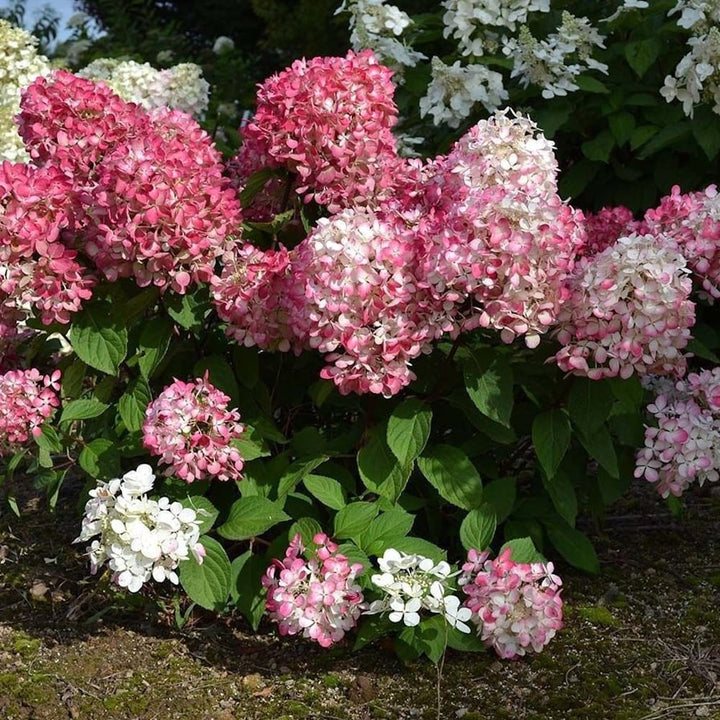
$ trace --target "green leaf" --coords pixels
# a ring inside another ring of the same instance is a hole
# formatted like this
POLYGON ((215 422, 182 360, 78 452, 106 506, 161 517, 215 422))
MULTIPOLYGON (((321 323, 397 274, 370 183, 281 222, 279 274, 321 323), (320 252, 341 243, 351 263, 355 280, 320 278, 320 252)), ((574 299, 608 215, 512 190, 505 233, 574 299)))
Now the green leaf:
POLYGON ((656 38, 648 38, 643 40, 631 41, 624 44, 624 51, 625 57, 629 65, 635 72, 639 78, 642 78, 647 71, 655 62, 663 46, 660 40, 656 38))
POLYGON ((465 453, 455 447, 448 445, 435 445, 417 459, 419 470, 444 499, 461 508, 469 510, 479 507, 482 502, 482 481, 475 467, 465 453))
POLYGON ((645 125, 635 128, 633 131, 630 140, 630 146, 633 151, 636 150, 657 134, 660 128, 654 125, 645 125))
POLYGON ((632 473, 621 472, 618 477, 614 477, 600 466, 597 475, 597 481, 599 489, 603 502, 606 506, 610 506, 618 500, 629 490, 632 483, 632 473))
POLYGON ((573 424, 580 430, 588 435, 603 424, 609 415, 614 403, 614 398, 606 383, 601 380, 592 380, 582 377, 573 377, 568 400, 568 413, 573 424))
POLYGON ((273 168, 264 168, 251 175, 246 181, 243 189, 239 196, 240 201, 243 208, 247 208, 255 197, 263 188, 268 181, 278 173, 273 168))
POLYGON ((211 537, 204 536, 199 539, 205 549, 206 553, 200 565, 193 556, 179 563, 179 577, 180 583, 190 599, 197 604, 206 609, 219 611, 224 608, 230 593, 231 575, 231 565, 227 555, 222 545, 211 537))
POLYGON ((513 391, 513 373, 506 355, 500 356, 491 350, 473 352, 468 356, 468 360, 464 365, 465 386, 469 396, 482 414, 508 428, 514 400, 513 391))
POLYGON ((315 498, 328 507, 335 510, 339 510, 346 505, 346 499, 345 492, 341 484, 333 478, 312 474, 308 474, 303 480, 305 487, 315 498))
POLYGON ((120 398, 118 402, 118 411, 128 431, 135 432, 141 430, 145 419, 147 408, 151 401, 151 392, 146 380, 142 377, 133 379, 130 383, 126 392, 120 398))
POLYGON ((482 550, 488 548, 495 534, 497 526, 497 520, 495 511, 493 507, 487 503, 483 503, 480 507, 472 510, 465 517, 460 526, 459 535, 462 544, 465 550, 475 549, 482 550))
POLYGON ((212 385, 230 397, 233 407, 237 405, 239 398, 239 386, 229 363, 221 355, 213 355, 202 359, 195 363, 193 367, 193 372, 197 378, 201 378, 208 372, 209 381, 212 385))
POLYGON ((292 463, 283 474, 278 483, 278 498, 281 498, 294 491, 296 487, 305 477, 321 464, 327 460, 327 455, 309 460, 299 460, 292 463))
POLYGON ((356 651, 362 648, 381 637, 393 633, 397 630, 397 625, 388 620, 384 615, 375 615, 365 617, 356 632, 353 650, 356 651))
POLYGON ((549 478, 553 477, 563 458, 569 446, 571 430, 569 421, 566 414, 562 410, 554 409, 540 414, 534 419, 532 427, 532 439, 535 452, 542 467, 549 478))
POLYGON ((443 655, 446 646, 447 624, 444 617, 436 615, 421 620, 420 624, 414 627, 406 627, 398 634, 398 639, 419 654, 425 654, 434 664, 438 664, 443 655))
POLYGON ((78 357, 88 365, 107 374, 117 376, 120 363, 126 358, 128 337, 126 328, 113 314, 111 305, 107 302, 95 301, 73 316, 73 320, 68 337, 78 357))
POLYGON ((446 551, 427 540, 420 538, 407 536, 394 541, 393 547, 397 550, 404 553, 420 555, 432 559, 436 564, 446 559, 446 551))
POLYGON ((303 545, 307 548, 315 547, 313 539, 317 534, 322 532, 322 528, 318 521, 312 518, 305 517, 299 519, 290 526, 288 533, 288 538, 293 539, 298 534, 301 536, 303 545))
POLYGON ((610 131, 604 130, 590 140, 582 143, 581 148, 583 155, 590 160, 608 163, 611 152, 616 144, 615 139, 610 131))
POLYGON ((259 377, 259 361, 260 355, 255 347, 248 348, 243 346, 234 346, 232 356, 233 364, 235 371, 235 375, 241 384, 248 389, 254 388, 258 381, 259 377))
POLYGON ((714 161, 720 151, 720 122, 716 113, 704 107, 697 109, 694 116, 692 126, 694 137, 707 156, 708 160, 714 161))
POLYGON ((244 461, 248 462, 258 458, 265 457, 272 455, 270 451, 262 440, 256 441, 247 436, 251 433, 249 426, 246 426, 246 432, 239 438, 233 439, 230 444, 238 450, 244 461))
POLYGON ((393 510, 381 514, 373 519, 357 537, 356 542, 363 551, 369 555, 381 555, 388 547, 395 547, 394 543, 408 534, 411 530, 416 516, 401 510, 393 510))
POLYGON ((378 514, 379 508, 376 503, 362 502, 354 502, 340 509, 334 519, 334 537, 341 539, 351 539, 355 540, 366 529, 368 525, 378 514))
POLYGON ((610 90, 602 82, 591 76, 582 75, 575 78, 574 81, 580 90, 596 94, 609 94, 610 90))
POLYGON ((84 380, 87 370, 87 365, 79 359, 75 359, 68 367, 63 370, 62 377, 62 394, 64 398, 75 398, 82 393, 84 380))
POLYGON ((254 630, 257 630, 265 610, 265 600, 261 580, 269 564, 267 560, 249 550, 233 560, 231 567, 231 584, 230 591, 231 597, 236 606, 249 622, 254 630))
POLYGON ((80 453, 78 460, 80 467, 88 473, 92 478, 105 478, 109 479, 120 476, 121 472, 120 459, 119 454, 113 442, 107 439, 102 438, 98 438, 87 444, 80 453))
POLYGON ((486 652, 487 648, 479 636, 476 632, 464 633, 452 627, 448 627, 447 645, 451 648, 463 652, 486 652))
POLYGON ((696 338, 691 338, 686 347, 686 352, 690 353, 694 356, 719 364, 720 364, 720 358, 702 342, 696 338))
POLYGON ((261 535, 275 525, 291 518, 276 504, 265 498, 256 496, 238 498, 232 505, 226 522, 217 529, 218 534, 230 540, 243 540, 261 535))
POLYGON ((574 566, 591 573, 598 573, 600 568, 598 559, 592 544, 584 534, 563 522, 549 523, 545 522, 545 527, 550 541, 564 559, 569 563, 574 566))
POLYGON ((183 505, 196 511, 198 525, 200 530, 200 534, 203 535, 208 532, 212 527, 220 512, 211 501, 202 495, 189 495, 180 501, 183 505))
POLYGON ((394 409, 388 420, 386 437, 387 445, 403 467, 408 467, 423 450, 429 436, 432 417, 432 410, 419 398, 408 398, 394 409))
POLYGON ((609 116, 608 121, 611 132, 618 146, 622 146, 631 139, 636 123, 635 117, 631 113, 624 111, 616 112, 609 116))
POLYGON ((614 477, 619 477, 619 471, 617 457, 611 436, 607 429, 604 425, 597 428, 590 434, 580 433, 579 438, 581 443, 591 457, 595 459, 608 473, 614 477))
POLYGON ((692 122, 684 120, 679 122, 664 126, 654 136, 644 147, 642 151, 638 154, 638 158, 642 160, 675 143, 683 139, 690 134, 692 127, 692 122))
POLYGON ((514 539, 507 542, 502 545, 498 552, 499 557, 508 547, 511 551, 511 556, 513 561, 517 563, 530 563, 542 561, 543 557, 537 550, 531 538, 528 537, 514 539))
POLYGON ((139 339, 139 358, 138 363, 140 371, 145 378, 149 379, 160 364, 165 356, 172 337, 173 325, 166 317, 159 316, 150 319, 144 327, 139 339))
POLYGON ((601 165, 597 163, 584 159, 577 161, 565 172, 561 174, 559 182, 559 192, 562 198, 574 198, 581 194, 588 186, 599 172, 601 165))
POLYGON ((512 477, 500 478, 485 485, 483 491, 483 501, 493 506, 496 514, 497 523, 503 522, 511 513, 515 503, 516 493, 516 480, 512 477))
POLYGON ((412 468, 412 463, 405 465, 399 461, 390 449, 386 440, 387 431, 384 425, 378 425, 370 431, 368 442, 357 452, 357 462, 360 478, 367 489, 371 492, 387 498, 394 504, 405 487, 409 478, 412 468))
POLYGON ((64 448, 59 436, 52 426, 46 424, 41 427, 41 433, 33 438, 38 447, 50 453, 62 453, 64 448))
POLYGON ((183 295, 178 295, 174 293, 167 293, 164 298, 164 302, 168 313, 172 319, 182 327, 188 330, 193 330, 201 327, 205 317, 211 306, 208 292, 206 288, 202 287, 194 292, 183 295))
POLYGON ((644 392, 641 382, 637 376, 634 375, 627 379, 613 378, 602 381, 608 384, 614 397, 618 402, 618 406, 613 414, 637 414, 641 408, 644 397, 644 392))
POLYGON ((551 499, 554 506, 558 513, 569 525, 574 526, 578 510, 578 504, 575 489, 571 479, 567 471, 561 466, 552 478, 543 477, 543 484, 551 499))

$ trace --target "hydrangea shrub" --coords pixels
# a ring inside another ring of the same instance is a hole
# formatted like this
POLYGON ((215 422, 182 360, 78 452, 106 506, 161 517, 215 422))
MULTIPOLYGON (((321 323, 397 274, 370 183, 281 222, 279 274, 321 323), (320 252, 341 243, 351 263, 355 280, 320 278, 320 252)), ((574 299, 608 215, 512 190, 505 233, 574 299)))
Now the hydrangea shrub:
MULTIPOLYGON (((660 495, 676 497, 693 485, 718 481, 716 335, 707 328, 717 291, 714 248, 720 225, 715 186, 686 193, 677 187, 640 218, 622 205, 585 213, 561 195, 554 145, 528 116, 505 109, 459 132, 447 152, 424 159, 402 157, 394 131, 399 119, 391 70, 365 49, 339 57, 298 61, 260 85, 256 115, 239 131, 244 141, 236 156, 225 160, 197 121, 182 111, 124 101, 106 84, 60 70, 36 79, 23 92, 17 126, 31 162, 0 165, 0 381, 8 406, 0 410, 0 452, 7 474, 22 466, 54 503, 67 472, 86 475, 89 495, 78 541, 85 543, 92 570, 134 593, 150 581, 180 584, 192 602, 215 612, 237 607, 256 629, 265 616, 285 635, 298 635, 327 647, 352 637, 357 647, 389 633, 400 656, 439 659, 446 648, 495 651, 507 659, 542 650, 562 626, 561 582, 548 556, 593 573, 600 567, 590 540, 575 527, 580 512, 600 516, 636 477, 655 483, 660 495), (648 424, 641 415, 652 392, 648 424)), ((406 27, 406 16, 373 4, 355 19, 354 30, 393 39, 406 27)), ((496 17, 512 31, 525 15, 496 17)), ((543 13, 547 3, 527 3, 543 13)))

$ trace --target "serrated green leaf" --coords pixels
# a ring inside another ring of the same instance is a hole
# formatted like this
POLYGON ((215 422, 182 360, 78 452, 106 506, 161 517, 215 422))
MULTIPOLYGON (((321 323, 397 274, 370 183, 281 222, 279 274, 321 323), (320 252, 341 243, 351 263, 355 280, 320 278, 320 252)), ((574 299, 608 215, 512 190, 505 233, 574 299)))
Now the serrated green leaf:
POLYGON ((560 410, 554 409, 540 414, 534 419, 532 427, 532 435, 533 445, 537 457, 548 478, 552 478, 560 464, 569 446, 571 430, 569 421, 566 414, 560 410))
POLYGON ((592 543, 583 533, 558 520, 558 523, 545 523, 546 531, 551 542, 563 558, 569 563, 574 566, 591 573, 598 573, 600 568, 598 559, 592 543))
POLYGON ((63 452, 63 444, 57 432, 52 426, 46 424, 42 426, 40 434, 32 437, 38 447, 45 450, 49 453, 59 453, 63 452))
POLYGON ((707 108, 698 108, 694 116, 692 127, 694 137, 705 153, 709 161, 714 161, 720 152, 720 124, 717 114, 707 108))
POLYGON ((513 373, 507 356, 500 356, 492 350, 471 352, 464 364, 464 376, 466 390, 471 399, 481 413, 492 420, 508 428, 514 401, 513 388, 513 373))
POLYGON ((683 120, 679 122, 664 126, 644 146, 642 150, 638 155, 638 159, 645 159, 668 146, 681 140, 690 134, 692 129, 692 122, 683 120))
POLYGON ((83 383, 87 370, 87 365, 77 358, 62 372, 62 394, 63 398, 75 398, 81 394, 83 389, 83 383))
POLYGON ((432 417, 432 410, 419 398, 408 398, 394 409, 388 420, 386 439, 389 448, 403 467, 408 467, 423 450, 429 437, 432 417))
POLYGON ((368 442, 357 452, 357 464, 360 477, 367 490, 387 498, 392 502, 396 502, 406 485, 412 469, 412 463, 405 465, 399 461, 390 449, 386 440, 386 429, 383 424, 374 428, 369 434, 368 442))
POLYGON ((590 434, 597 428, 603 425, 614 405, 614 398, 606 383, 601 380, 592 380, 582 377, 573 377, 568 400, 568 413, 573 424, 584 433, 590 434))
POLYGON ((282 475, 278 483, 278 497, 281 498, 294 491, 297 485, 309 474, 320 465, 327 460, 327 456, 323 456, 309 460, 301 460, 293 462, 282 475))
POLYGON ((472 548, 478 550, 483 550, 488 548, 495 534, 497 526, 497 520, 494 508, 486 502, 479 507, 470 511, 462 521, 459 532, 459 536, 462 544, 466 551, 472 548))
POLYGON ((658 126, 652 125, 645 125, 635 128, 633 131, 630 140, 630 146, 632 150, 636 150, 647 142, 658 133, 660 129, 658 126))
POLYGON ((196 511, 198 527, 201 535, 206 534, 212 527, 219 514, 219 510, 215 506, 209 499, 201 495, 189 495, 181 501, 183 505, 196 511))
POLYGON ((219 611, 224 608, 230 594, 231 574, 231 565, 227 555, 222 545, 211 537, 204 536, 199 539, 205 550, 205 555, 201 564, 191 555, 189 559, 179 562, 179 577, 180 583, 190 599, 197 604, 206 609, 219 611))
POLYGON ((610 131, 604 130, 598 134, 592 139, 582 143, 581 148, 583 155, 590 160, 606 163, 609 162, 610 155, 616 144, 615 139, 610 131))
POLYGON ((218 534, 230 540, 245 540, 262 534, 277 524, 290 519, 278 504, 260 496, 250 496, 237 499, 231 507, 226 522, 217 529, 218 534))
POLYGON ((305 487, 315 498, 328 507, 335 510, 339 510, 346 505, 346 499, 345 492, 341 484, 333 478, 321 475, 309 474, 303 480, 305 487))
POLYGON ((369 555, 381 555, 388 547, 394 547, 394 542, 406 536, 411 530, 416 516, 401 510, 393 510, 381 514, 373 519, 357 537, 357 543, 362 550, 369 555))
POLYGON ((297 533, 301 536, 303 545, 307 548, 311 548, 315 545, 313 539, 317 534, 322 532, 322 528, 318 521, 312 518, 305 517, 299 519, 290 526, 288 533, 288 538, 293 539, 297 533))
POLYGON ((87 305, 84 309, 73 315, 73 319, 68 338, 78 357, 88 365, 107 374, 115 376, 118 374, 119 366, 126 356, 128 339, 126 327, 116 318, 112 311, 112 306, 106 302, 97 301, 87 305))
POLYGON ((138 364, 140 371, 145 378, 149 379, 165 357, 172 337, 173 325, 167 317, 158 316, 150 319, 144 327, 139 339, 138 351, 139 355, 138 364))
POLYGON ((188 330, 192 330, 200 328, 211 306, 208 291, 203 286, 194 292, 183 295, 178 295, 174 293, 166 293, 164 300, 165 306, 170 317, 182 327, 188 330))
POLYGON ((482 481, 475 467, 465 453, 455 447, 447 445, 436 445, 425 452, 417 461, 420 471, 444 499, 461 508, 468 510, 479 507, 482 502, 482 481))
POLYGON ((575 78, 574 81, 580 90, 596 94, 609 94, 610 90, 602 82, 591 76, 582 75, 575 78))
POLYGON ((119 453, 112 441, 104 438, 98 438, 87 444, 80 453, 78 460, 80 467, 88 473, 91 477, 99 479, 109 479, 121 476, 121 469, 119 453))
POLYGON ((240 201, 243 208, 247 208, 255 197, 263 188, 270 179, 277 174, 275 170, 271 168, 262 168, 251 175, 246 181, 243 189, 239 196, 240 201))
POLYGON ((516 480, 512 477, 500 478, 485 485, 483 489, 483 501, 492 505, 495 511, 498 524, 502 522, 511 514, 516 498, 516 480))
POLYGON ((581 443, 591 457, 596 460, 609 473, 614 477, 619 477, 619 471, 617 457, 611 436, 608 431, 606 426, 602 425, 589 434, 579 433, 579 438, 581 443))
POLYGON ((513 561, 517 563, 532 563, 542 561, 543 557, 537 550, 533 541, 530 537, 523 537, 510 540, 502 545, 498 552, 499 557, 508 547, 511 551, 511 556, 513 561))
POLYGON ((578 510, 578 506, 576 494, 571 478, 564 468, 560 467, 556 473, 550 478, 543 476, 543 484, 554 506, 558 513, 569 525, 574 526, 578 510))
POLYGON ((368 525, 377 515, 379 511, 379 506, 375 503, 363 502, 355 502, 347 505, 337 512, 334 521, 334 537, 341 539, 351 539, 357 542, 356 538, 366 529, 368 525))
POLYGON ((624 111, 618 111, 609 116, 608 121, 611 132, 618 146, 622 146, 631 139, 636 123, 635 117, 631 113, 624 111))
POLYGON ((601 165, 586 159, 580 159, 573 164, 567 171, 561 174, 559 182, 559 192, 562 198, 574 198, 581 194, 588 186, 599 172, 601 165))
POLYGON ((151 401, 151 392, 146 380, 142 377, 132 379, 127 390, 120 398, 118 402, 118 410, 124 424, 128 431, 132 432, 136 432, 141 430, 145 420, 147 408, 151 401))
POLYGON ((642 78, 650 67, 654 64, 663 46, 661 41, 656 38, 648 38, 640 40, 626 42, 624 45, 624 51, 625 57, 629 65, 635 72, 639 78, 642 78))
POLYGON ((416 651, 418 655, 425 654, 434 664, 438 664, 445 651, 448 626, 443 616, 435 615, 431 617, 422 619, 419 625, 412 627, 406 627, 399 633, 398 638, 401 642, 416 651))
POLYGON ((249 550, 233 560, 231 567, 231 581, 230 592, 232 600, 254 629, 257 630, 265 610, 266 603, 261 580, 269 564, 264 558, 249 550))

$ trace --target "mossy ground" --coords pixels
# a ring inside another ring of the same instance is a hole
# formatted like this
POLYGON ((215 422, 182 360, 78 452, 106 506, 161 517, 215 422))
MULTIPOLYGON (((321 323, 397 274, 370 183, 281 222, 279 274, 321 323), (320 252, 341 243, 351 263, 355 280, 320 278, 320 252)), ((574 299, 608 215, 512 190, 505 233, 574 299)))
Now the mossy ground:
MULTIPOLYGON (((171 610, 160 609, 170 596, 135 598, 129 603, 96 578, 87 577, 84 558, 71 541, 77 533, 75 513, 62 505, 54 517, 44 511, 36 498, 28 497, 20 519, 4 510, 0 520, 0 717, 4 720, 292 720, 311 717, 319 720, 424 719, 437 718, 437 679, 435 667, 423 661, 406 668, 382 645, 352 654, 347 647, 323 651, 309 644, 279 639, 269 627, 254 636, 240 618, 221 618, 195 611, 182 631, 175 628, 171 610)), ((566 627, 543 654, 514 662, 499 662, 491 652, 475 655, 448 654, 441 685, 440 718, 472 720, 669 720, 720 717, 720 500, 706 495, 690 498, 687 519, 673 520, 662 503, 643 487, 593 536, 602 560, 603 574, 594 578, 560 567, 565 581, 566 627)))

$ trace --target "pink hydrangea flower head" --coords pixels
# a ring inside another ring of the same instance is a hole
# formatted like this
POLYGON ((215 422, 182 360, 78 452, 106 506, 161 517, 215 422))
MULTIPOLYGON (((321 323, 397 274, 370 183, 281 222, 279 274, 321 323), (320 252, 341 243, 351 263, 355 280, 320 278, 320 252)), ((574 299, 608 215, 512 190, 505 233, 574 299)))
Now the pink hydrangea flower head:
POLYGON ((356 625, 363 609, 363 595, 355 577, 364 569, 360 563, 351 564, 346 556, 338 552, 338 546, 324 534, 320 533, 313 538, 314 549, 310 551, 308 560, 301 556, 305 551, 299 533, 291 541, 283 560, 274 559, 261 581, 267 592, 266 609, 272 620, 277 623, 281 635, 301 635, 318 643, 323 647, 329 647, 343 638, 346 633, 356 625))
POLYGON ((326 354, 328 365, 321 373, 323 378, 332 379, 342 393, 376 393, 391 397, 415 378, 410 368, 411 361, 422 353, 430 351, 430 343, 437 334, 431 299, 419 286, 415 272, 415 238, 404 223, 365 208, 347 209, 331 218, 321 218, 315 229, 295 250, 293 260, 293 277, 300 286, 305 302, 292 307, 289 320, 295 335, 310 347, 326 354))
POLYGON ((208 382, 207 376, 190 383, 177 380, 167 387, 147 407, 143 430, 144 445, 152 455, 160 457, 160 462, 168 466, 164 473, 169 476, 174 475, 189 483, 198 480, 215 478, 221 480, 241 480, 244 461, 238 450, 233 446, 232 441, 240 438, 244 430, 237 410, 227 408, 230 398, 208 382))
POLYGON ((50 375, 42 375, 36 368, 25 370, 11 370, 0 375, 0 396, 4 399, 0 406, 0 456, 14 453, 34 437, 39 435, 43 424, 54 412, 59 405, 60 378, 61 374, 58 369, 50 375))
POLYGON ((471 621, 477 628, 478 634, 487 645, 493 647, 501 658, 512 659, 522 656, 532 651, 539 652, 550 642, 562 625, 561 579, 553 573, 553 564, 534 563, 514 563, 509 547, 494 560, 488 559, 488 552, 480 553, 471 549, 458 582, 466 596, 465 604, 472 612, 471 621))
POLYGON ((226 333, 239 343, 248 347, 256 346, 264 350, 295 351, 298 355, 303 348, 288 325, 288 317, 292 304, 303 304, 305 299, 292 291, 298 286, 289 279, 292 272, 290 255, 285 248, 264 251, 249 244, 235 248, 224 256, 221 275, 212 278, 213 301, 220 318, 228 323, 226 333))
POLYGON ((686 361, 682 352, 690 338, 690 329, 695 323, 694 303, 690 300, 691 284, 686 263, 673 240, 663 235, 633 235, 618 241, 597 255, 580 259, 573 281, 571 296, 560 314, 560 329, 557 336, 563 347, 554 357, 562 370, 594 379, 619 376, 625 379, 634 373, 674 374, 683 375, 686 361))
POLYGON ((455 303, 465 307, 459 325, 462 330, 470 330, 479 326, 500 330, 502 340, 509 342, 521 335, 530 347, 537 346, 541 337, 556 321, 557 315, 568 294, 567 284, 578 250, 586 242, 582 213, 562 202, 557 192, 557 167, 552 144, 544 138, 529 119, 503 112, 486 121, 481 121, 456 143, 448 157, 436 161, 437 169, 430 181, 430 194, 436 197, 437 232, 428 234, 422 256, 423 276, 442 304, 455 303), (475 302, 467 306, 467 297, 475 302))
POLYGON ((91 295, 95 279, 78 263, 77 252, 64 245, 75 226, 75 219, 78 209, 71 183, 61 172, 52 167, 38 168, 31 165, 3 162, 0 166, 0 318, 7 322, 33 313, 46 324, 70 322, 71 317, 91 295))
POLYGON ((634 233, 645 234, 649 231, 642 221, 635 220, 632 211, 623 205, 614 207, 605 207, 596 213, 585 213, 585 221, 587 237, 587 245, 579 250, 582 255, 596 255, 612 245, 621 237, 626 237, 634 233))
POLYGON ((679 497, 693 484, 702 485, 706 482, 717 482, 720 478, 720 368, 689 374, 687 378, 677 381, 670 391, 660 392, 646 408, 655 423, 646 427, 644 447, 636 453, 635 477, 654 483, 658 493, 664 497, 672 495, 679 497))
POLYGON ((720 207, 720 195, 715 185, 710 185, 703 191, 683 194, 678 186, 673 187, 670 196, 663 197, 659 206, 646 212, 644 221, 651 232, 665 234, 676 241, 690 268, 700 282, 704 294, 711 300, 720 299, 720 207))
POLYGON ((356 204, 367 204, 394 182, 392 167, 398 157, 391 129, 397 123, 397 109, 393 101, 394 88, 390 70, 379 63, 371 51, 366 50, 356 54, 350 50, 345 58, 332 57, 297 60, 287 69, 267 79, 258 90, 256 115, 244 131, 245 140, 256 144, 253 151, 268 155, 278 165, 285 166, 299 176, 297 192, 328 207, 331 212, 356 204))
POLYGON ((91 177, 96 164, 108 150, 125 141, 128 136, 134 133, 137 124, 143 122, 146 116, 139 106, 124 101, 103 83, 97 83, 62 70, 57 70, 48 77, 39 77, 23 92, 18 120, 20 134, 33 161, 40 165, 52 163, 76 181, 91 177))

